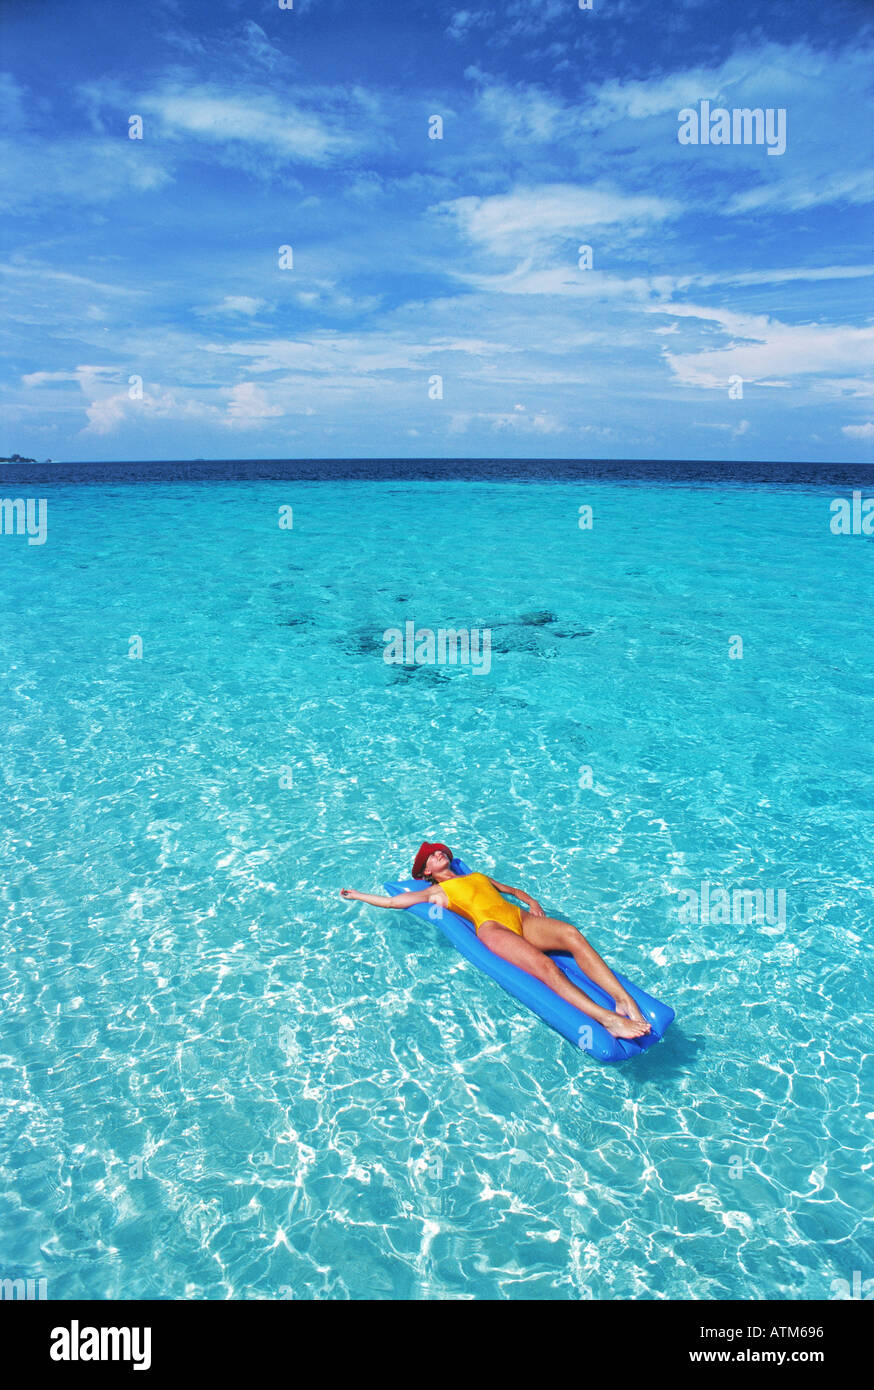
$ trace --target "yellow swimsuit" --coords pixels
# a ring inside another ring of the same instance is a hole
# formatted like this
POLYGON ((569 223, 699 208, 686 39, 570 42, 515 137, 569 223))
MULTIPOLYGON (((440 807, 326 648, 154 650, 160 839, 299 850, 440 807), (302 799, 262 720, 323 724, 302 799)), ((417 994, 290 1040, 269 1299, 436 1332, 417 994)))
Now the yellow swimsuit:
POLYGON ((495 921, 517 934, 523 935, 521 912, 517 906, 508 902, 494 887, 486 876, 480 873, 472 873, 441 881, 437 885, 446 895, 451 909, 472 922, 477 930, 484 921, 490 920, 495 921))

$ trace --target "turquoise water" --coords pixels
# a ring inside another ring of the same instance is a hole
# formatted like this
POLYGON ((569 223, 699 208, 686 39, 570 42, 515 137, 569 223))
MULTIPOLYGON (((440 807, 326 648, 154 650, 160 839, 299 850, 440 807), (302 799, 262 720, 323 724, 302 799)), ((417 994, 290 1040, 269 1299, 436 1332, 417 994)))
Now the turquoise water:
POLYGON ((5 620, 0 627, 3 737, 0 1222, 3 1276, 46 1277, 51 1298, 831 1298, 833 1280, 873 1275, 869 1135, 873 1110, 870 958, 874 544, 829 532, 828 489, 513 481, 226 481, 48 487, 48 541, 0 536, 5 620), (599 1067, 453 953, 436 926, 339 898, 342 886, 373 892, 408 868, 422 838, 433 838, 577 924, 609 962, 677 1009, 665 1041, 632 1063, 599 1067), (386 665, 382 633, 411 620, 419 627, 490 630, 491 668, 386 665), (786 895, 769 920, 691 921, 679 908, 700 885, 786 895), (293 529, 277 526, 280 505, 293 505, 293 529), (593 529, 579 529, 580 505, 593 506, 593 529))

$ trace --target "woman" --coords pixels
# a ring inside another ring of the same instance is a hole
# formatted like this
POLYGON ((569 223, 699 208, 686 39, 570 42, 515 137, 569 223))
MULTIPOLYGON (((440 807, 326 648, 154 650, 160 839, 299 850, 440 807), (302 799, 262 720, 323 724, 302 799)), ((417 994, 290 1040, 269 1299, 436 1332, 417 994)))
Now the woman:
POLYGON ((458 876, 451 868, 452 854, 445 844, 423 842, 413 864, 412 877, 428 879, 429 887, 388 897, 362 893, 352 889, 341 889, 341 896, 376 906, 401 909, 423 901, 454 911, 474 924, 478 938, 493 952, 544 982, 557 993, 616 1037, 631 1038, 650 1032, 652 1027, 596 951, 572 924, 546 916, 541 906, 525 892, 507 886, 479 873, 458 876), (570 982, 548 955, 548 951, 568 951, 582 971, 615 1000, 615 1012, 601 1007, 570 982), (529 905, 526 912, 501 897, 505 892, 529 905))

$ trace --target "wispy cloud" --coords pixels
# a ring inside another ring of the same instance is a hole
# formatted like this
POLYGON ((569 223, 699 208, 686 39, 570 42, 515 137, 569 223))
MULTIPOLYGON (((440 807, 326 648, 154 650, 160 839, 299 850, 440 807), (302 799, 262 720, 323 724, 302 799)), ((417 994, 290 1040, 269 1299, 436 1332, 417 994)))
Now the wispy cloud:
MULTIPOLYGON (((163 134, 175 137, 193 137, 209 145, 247 145, 267 151, 282 159, 304 164, 329 164, 363 146, 369 139, 369 127, 352 127, 337 108, 336 98, 332 99, 333 110, 319 111, 300 102, 291 103, 268 89, 229 92, 212 84, 169 86, 139 97, 138 109, 158 119, 163 134)), ((344 105, 347 111, 356 105, 353 93, 344 105)))
POLYGON ((28 135, 0 140, 0 196, 8 212, 52 210, 69 202, 78 206, 107 204, 125 196, 160 192, 172 182, 172 175, 161 160, 148 152, 135 158, 117 141, 83 137, 51 141, 28 135))
POLYGON ((812 184, 807 173, 742 191, 731 198, 725 206, 728 214, 749 214, 769 209, 783 213, 800 211, 826 204, 844 203, 865 204, 874 201, 874 168, 841 172, 832 176, 825 175, 812 184))
POLYGON ((680 207, 671 200, 653 195, 626 194, 610 187, 587 187, 565 184, 515 188, 511 193, 479 197, 468 196, 446 201, 435 209, 454 217, 463 235, 495 255, 529 256, 569 237, 585 238, 587 231, 617 226, 636 229, 656 224, 678 213, 680 207))
POLYGON ((673 353, 664 349, 665 359, 682 385, 711 388, 725 385, 731 375, 738 374, 746 381, 763 383, 772 378, 794 378, 812 375, 828 376, 874 366, 874 326, 861 328, 818 324, 789 325, 763 315, 746 315, 719 308, 673 304, 668 311, 673 315, 698 319, 719 326, 731 341, 724 346, 699 352, 673 353))
POLYGON ((267 306, 267 301, 260 298, 241 295, 226 295, 220 302, 214 305, 196 309, 195 313, 200 316, 208 317, 217 316, 253 316, 267 306))

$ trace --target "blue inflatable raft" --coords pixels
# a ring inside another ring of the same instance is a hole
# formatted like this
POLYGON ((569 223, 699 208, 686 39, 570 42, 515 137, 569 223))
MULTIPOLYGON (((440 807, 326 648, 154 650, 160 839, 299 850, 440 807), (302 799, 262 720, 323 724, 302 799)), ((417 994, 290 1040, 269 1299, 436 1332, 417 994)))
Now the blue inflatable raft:
MULTIPOLYGON (((618 972, 613 972, 651 1024, 651 1032, 636 1039, 615 1038, 597 1021, 584 1014, 542 982, 494 953, 479 940, 472 924, 449 909, 441 909, 427 902, 414 905, 405 910, 430 923, 435 921, 452 944, 469 960, 576 1046, 603 1062, 619 1062, 644 1052, 660 1040, 675 1016, 674 1010, 648 994, 618 972)), ((612 1009, 615 1001, 581 971, 568 952, 548 952, 551 957, 572 983, 600 1006, 612 1009)), ((384 884, 386 891, 393 895, 420 890, 426 886, 421 880, 407 879, 384 884)), ((473 872, 456 857, 450 866, 457 875, 473 872)))

